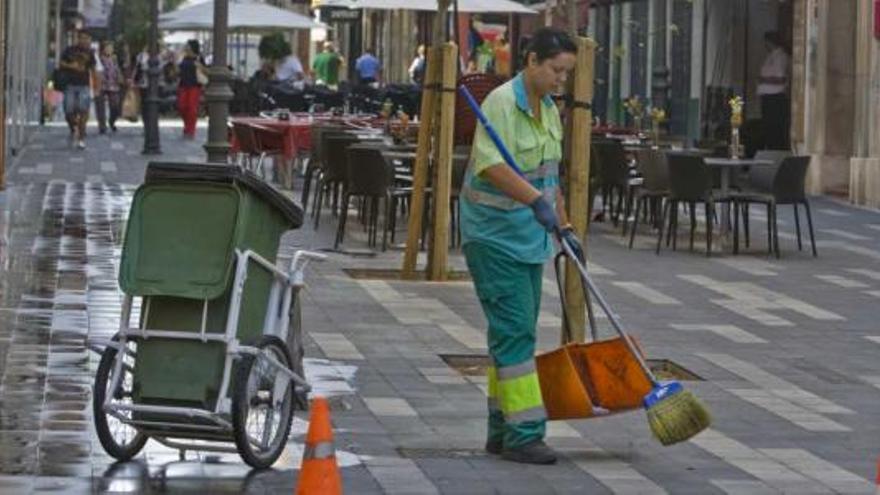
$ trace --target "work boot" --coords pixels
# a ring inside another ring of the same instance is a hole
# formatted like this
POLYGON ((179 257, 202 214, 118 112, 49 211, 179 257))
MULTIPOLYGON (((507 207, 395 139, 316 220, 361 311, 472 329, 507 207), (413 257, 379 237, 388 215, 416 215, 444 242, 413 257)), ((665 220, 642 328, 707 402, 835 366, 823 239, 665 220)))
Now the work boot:
POLYGON ((541 440, 538 440, 516 448, 504 448, 501 454, 502 458, 506 460, 520 463, 545 465, 546 464, 554 464, 557 459, 555 452, 551 449, 541 440))
POLYGON ((498 455, 502 454, 503 448, 503 444, 502 440, 498 439, 498 440, 489 439, 486 443, 485 448, 486 452, 493 455, 498 455))

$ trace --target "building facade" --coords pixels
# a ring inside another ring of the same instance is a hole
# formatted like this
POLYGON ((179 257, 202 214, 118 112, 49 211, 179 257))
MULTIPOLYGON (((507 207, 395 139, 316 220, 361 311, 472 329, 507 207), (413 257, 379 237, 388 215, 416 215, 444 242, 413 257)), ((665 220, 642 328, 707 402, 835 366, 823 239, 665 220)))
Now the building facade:
POLYGON ((791 151, 812 156, 808 185, 810 192, 835 194, 861 204, 880 207, 880 24, 878 0, 591 0, 586 33, 598 42, 596 65, 594 110, 603 123, 633 125, 622 104, 624 99, 638 95, 647 105, 663 107, 670 116, 667 132, 688 143, 725 140, 729 134, 729 97, 740 96, 745 100, 745 132, 750 134, 755 148, 762 148, 760 131, 761 107, 757 88, 762 66, 768 55, 764 34, 775 31, 784 40, 790 59, 789 87, 791 151))
POLYGON ((4 165, 25 143, 29 135, 41 121, 43 85, 47 78, 48 55, 48 35, 50 4, 49 0, 6 0, 0 4, 0 80, 0 142, 0 158, 4 165))

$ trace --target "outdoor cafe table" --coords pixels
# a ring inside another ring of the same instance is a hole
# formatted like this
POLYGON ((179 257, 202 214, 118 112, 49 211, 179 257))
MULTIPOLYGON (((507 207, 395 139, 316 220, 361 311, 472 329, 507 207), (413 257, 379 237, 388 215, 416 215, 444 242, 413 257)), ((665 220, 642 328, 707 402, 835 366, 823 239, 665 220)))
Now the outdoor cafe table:
MULTIPOLYGON (((289 120, 283 120, 275 118, 259 117, 233 117, 230 122, 248 125, 257 125, 273 129, 281 133, 281 156, 288 162, 296 158, 300 150, 307 150, 311 148, 311 126, 317 123, 336 123, 347 124, 360 129, 368 128, 372 119, 371 117, 339 116, 339 117, 328 114, 311 115, 307 114, 291 114, 289 120)), ((235 154, 239 149, 239 144, 234 134, 231 140, 231 151, 235 154)))
MULTIPOLYGON (((746 167, 757 166, 772 166, 775 162, 766 160, 722 158, 709 157, 703 160, 710 167, 720 170, 720 192, 722 196, 726 196, 730 194, 731 176, 732 171, 741 170, 746 167)), ((722 204, 721 227, 722 243, 724 243, 730 230, 729 217, 729 203, 722 204)))

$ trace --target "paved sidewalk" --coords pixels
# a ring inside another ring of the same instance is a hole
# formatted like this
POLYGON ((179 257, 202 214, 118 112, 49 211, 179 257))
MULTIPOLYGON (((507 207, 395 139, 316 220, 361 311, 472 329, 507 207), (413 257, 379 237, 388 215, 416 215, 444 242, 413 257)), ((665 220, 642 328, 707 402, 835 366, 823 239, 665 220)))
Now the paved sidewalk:
MULTIPOLYGON (((653 238, 642 230, 635 250, 626 250, 619 232, 607 224, 595 224, 590 236, 591 269, 615 309, 652 358, 672 359, 704 380, 685 383, 712 408, 714 427, 686 444, 664 448, 652 439, 641 412, 585 421, 551 422, 548 443, 564 455, 555 467, 510 465, 481 451, 485 433, 485 378, 461 374, 446 364, 441 355, 485 355, 485 323, 469 282, 425 283, 351 278, 347 268, 399 268, 400 250, 366 256, 337 253, 310 271, 304 308, 309 376, 331 394, 337 447, 346 493, 517 493, 731 493, 873 493, 880 446, 880 329, 877 308, 880 298, 880 214, 819 197, 813 203, 820 258, 796 250, 790 207, 780 212, 783 259, 767 258, 761 216, 755 213, 749 255, 689 253, 684 234, 677 252, 652 253, 653 238)), ((116 329, 121 299, 116 284, 119 244, 130 199, 145 167, 139 128, 126 127, 115 137, 92 136, 84 153, 66 149, 64 128, 43 128, 9 172, 9 188, 3 194, 0 311, 0 494, 57 491, 67 493, 120 492, 291 493, 297 479, 305 422, 297 418, 288 450, 273 470, 252 473, 236 456, 188 453, 186 460, 152 442, 134 463, 113 464, 93 435, 90 385, 98 359, 84 348, 85 336, 108 336, 116 329)), ((547 267, 539 347, 551 350, 559 340, 560 311, 552 271, 547 267)), ((327 212, 317 232, 309 225, 284 237, 282 257, 299 248, 328 249, 336 222, 327 212)), ((163 160, 201 160, 204 128, 195 142, 180 141, 177 128, 162 128, 163 160)), ((365 235, 352 217, 344 248, 357 255, 366 248, 365 235)), ((461 269, 464 261, 455 253, 450 263, 461 269)), ((607 321, 599 319, 605 335, 610 335, 607 321)))

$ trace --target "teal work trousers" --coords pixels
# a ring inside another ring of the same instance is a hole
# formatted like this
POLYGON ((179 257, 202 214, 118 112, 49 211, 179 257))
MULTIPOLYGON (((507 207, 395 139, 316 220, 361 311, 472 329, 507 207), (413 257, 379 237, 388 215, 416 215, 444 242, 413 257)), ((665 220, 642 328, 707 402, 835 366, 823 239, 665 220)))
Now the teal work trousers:
POLYGON ((546 416, 535 366, 536 328, 540 306, 543 265, 522 263, 498 249, 483 243, 471 242, 463 247, 469 270, 483 310, 488 322, 488 346, 491 362, 488 371, 488 440, 493 442, 502 441, 505 448, 515 448, 544 438, 546 427, 546 416))

